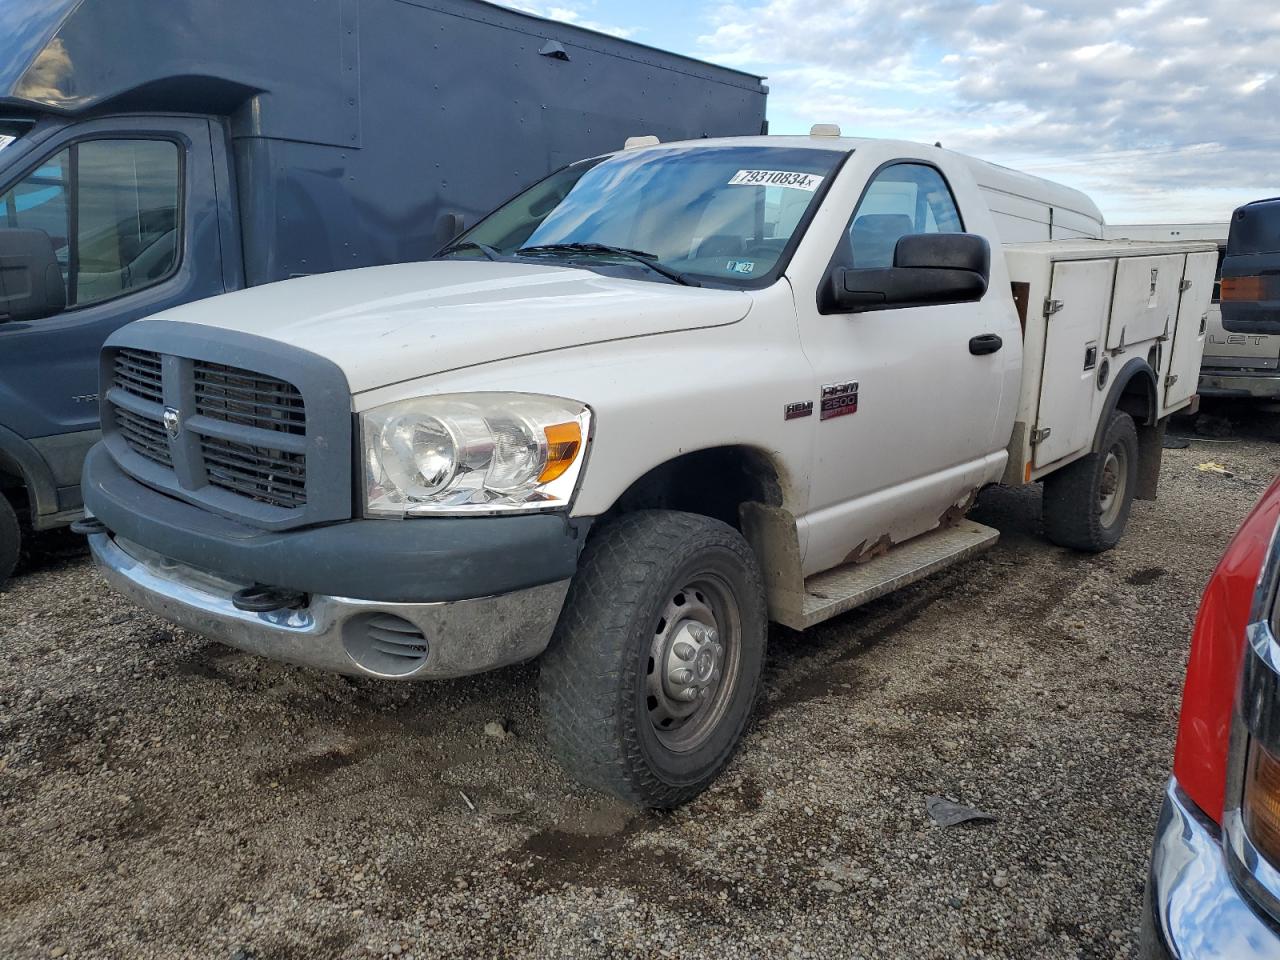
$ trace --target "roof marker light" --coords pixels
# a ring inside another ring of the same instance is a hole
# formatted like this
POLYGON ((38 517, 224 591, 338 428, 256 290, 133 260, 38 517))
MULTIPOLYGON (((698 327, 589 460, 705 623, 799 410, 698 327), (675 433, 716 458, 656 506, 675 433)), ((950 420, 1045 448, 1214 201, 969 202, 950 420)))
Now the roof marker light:
POLYGON ((810 132, 810 137, 828 137, 837 138, 842 136, 841 130, 838 124, 819 123, 812 126, 810 132))
POLYGON ((658 145, 661 142, 657 136, 649 135, 628 137, 624 143, 624 149, 629 150, 658 145))

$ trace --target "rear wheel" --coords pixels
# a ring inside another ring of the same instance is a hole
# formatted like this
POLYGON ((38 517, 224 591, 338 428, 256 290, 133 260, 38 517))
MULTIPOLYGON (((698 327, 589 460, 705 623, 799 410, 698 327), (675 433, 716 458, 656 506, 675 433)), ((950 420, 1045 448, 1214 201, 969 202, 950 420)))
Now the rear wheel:
POLYGON ((554 640, 541 663, 540 698, 552 750, 568 772, 585 783, 642 806, 668 808, 686 802, 708 786, 735 752, 757 699, 765 649, 767 620, 762 580, 751 548, 734 529, 709 517, 652 510, 623 516, 595 534, 586 548, 554 640))
POLYGON ((8 499, 0 492, 0 586, 5 582, 17 566, 21 549, 21 530, 16 512, 8 499))
POLYGON ((1080 459, 1046 478, 1044 488, 1043 515, 1047 537, 1058 545, 1088 552, 1100 552, 1114 547, 1120 540, 1127 522, 1138 480, 1138 443, 1136 427, 1129 414, 1116 411, 1108 421, 1100 450, 1080 459))

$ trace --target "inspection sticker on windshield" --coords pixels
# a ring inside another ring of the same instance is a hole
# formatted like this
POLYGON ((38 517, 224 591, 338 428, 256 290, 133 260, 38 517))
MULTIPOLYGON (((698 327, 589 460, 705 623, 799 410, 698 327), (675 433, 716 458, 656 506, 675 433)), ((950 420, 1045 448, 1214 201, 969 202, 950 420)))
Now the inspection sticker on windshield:
POLYGON ((823 176, 808 173, 770 170, 740 170, 728 181, 728 185, 775 186, 814 192, 824 180, 823 176))
POLYGON ((0 151, 16 140, 16 137, 7 135, 0 134, 0 151))

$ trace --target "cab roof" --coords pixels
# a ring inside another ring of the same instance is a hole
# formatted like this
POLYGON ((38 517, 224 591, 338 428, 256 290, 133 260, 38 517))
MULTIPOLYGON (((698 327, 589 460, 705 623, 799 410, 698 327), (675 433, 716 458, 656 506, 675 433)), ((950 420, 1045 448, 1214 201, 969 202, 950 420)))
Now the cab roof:
POLYGON ((1105 222, 1102 212, 1087 194, 1068 186, 940 147, 903 140, 873 138, 791 135, 768 135, 745 137, 714 138, 666 143, 634 148, 638 150, 657 150, 701 146, 742 146, 851 152, 872 143, 889 148, 900 147, 906 157, 921 151, 954 158, 968 165, 979 186, 984 189, 1036 201, 1060 209, 1072 211, 1101 225, 1105 222))

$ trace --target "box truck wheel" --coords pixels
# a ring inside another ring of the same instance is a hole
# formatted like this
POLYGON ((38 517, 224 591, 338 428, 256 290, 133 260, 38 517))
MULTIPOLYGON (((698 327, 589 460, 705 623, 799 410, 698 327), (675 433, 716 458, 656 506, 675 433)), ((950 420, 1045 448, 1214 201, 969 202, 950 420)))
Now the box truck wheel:
POLYGON ((707 787, 734 754, 757 700, 766 645, 767 615, 762 577, 750 546, 731 526, 703 516, 666 511, 645 511, 624 515, 594 533, 585 548, 552 644, 541 660, 540 699, 551 749, 570 774, 583 782, 645 807, 671 808, 690 800, 707 787))
POLYGON ((1046 478, 1044 486, 1043 517, 1047 537, 1058 545, 1088 552, 1100 552, 1114 547, 1123 534, 1137 486, 1138 470, 1138 441, 1136 428, 1129 414, 1117 411, 1110 415, 1099 450, 1067 466, 1046 478))
POLYGON ((21 546, 21 531, 17 515, 10 501, 0 492, 0 586, 6 581, 16 567, 19 558, 21 546))

